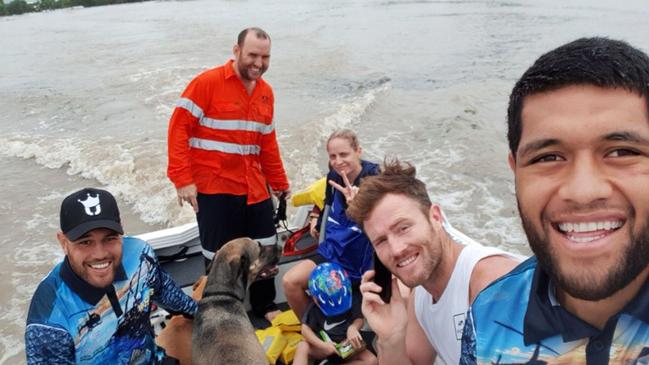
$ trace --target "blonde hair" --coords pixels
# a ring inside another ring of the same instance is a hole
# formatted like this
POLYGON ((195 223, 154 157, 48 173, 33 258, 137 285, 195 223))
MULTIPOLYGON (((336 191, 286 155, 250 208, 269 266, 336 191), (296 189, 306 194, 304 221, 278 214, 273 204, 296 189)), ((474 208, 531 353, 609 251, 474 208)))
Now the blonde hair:
POLYGON ((349 129, 338 129, 331 133, 331 134, 328 138, 326 143, 327 149, 330 142, 334 139, 339 138, 347 140, 350 144, 353 150, 358 150, 359 146, 359 141, 356 133, 349 129))

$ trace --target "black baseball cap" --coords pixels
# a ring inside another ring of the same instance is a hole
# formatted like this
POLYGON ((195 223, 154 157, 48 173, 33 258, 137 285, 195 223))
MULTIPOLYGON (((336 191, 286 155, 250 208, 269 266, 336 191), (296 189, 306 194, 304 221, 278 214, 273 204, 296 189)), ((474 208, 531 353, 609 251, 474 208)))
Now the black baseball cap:
POLYGON ((112 194, 104 190, 92 188, 85 188, 67 196, 63 201, 61 205, 60 216, 60 224, 61 230, 69 240, 76 240, 91 230, 99 228, 108 228, 120 234, 123 234, 118 206, 116 201, 112 194))

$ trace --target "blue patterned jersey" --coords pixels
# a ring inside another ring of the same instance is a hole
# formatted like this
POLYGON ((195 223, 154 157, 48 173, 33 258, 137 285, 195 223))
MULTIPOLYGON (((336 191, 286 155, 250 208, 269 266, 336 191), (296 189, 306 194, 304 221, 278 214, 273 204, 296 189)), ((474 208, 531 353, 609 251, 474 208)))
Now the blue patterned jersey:
POLYGON ((634 299, 617 314, 611 317, 602 330, 592 326, 561 307, 554 295, 553 285, 547 274, 537 266, 536 258, 532 257, 511 272, 493 283, 481 292, 472 304, 464 329, 461 364, 587 364, 591 365, 608 364, 649 364, 649 281, 646 282, 634 299))
POLYGON ((144 241, 131 237, 124 237, 123 244, 122 262, 116 273, 113 285, 103 289, 92 287, 73 272, 67 259, 57 265, 39 285, 33 297, 29 310, 25 335, 25 345, 28 364, 156 364, 164 357, 164 351, 155 345, 153 331, 149 318, 153 301, 173 313, 195 314, 197 307, 196 302, 184 293, 159 266, 152 248, 144 241))

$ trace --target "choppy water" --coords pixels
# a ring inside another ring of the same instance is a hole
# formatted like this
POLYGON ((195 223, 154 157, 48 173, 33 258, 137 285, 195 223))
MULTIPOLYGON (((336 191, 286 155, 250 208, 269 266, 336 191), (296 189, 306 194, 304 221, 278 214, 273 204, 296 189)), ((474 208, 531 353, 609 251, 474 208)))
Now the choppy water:
POLYGON ((62 256, 55 238, 60 200, 69 192, 86 185, 107 187, 118 196, 130 234, 192 221, 192 212, 176 205, 175 192, 165 176, 167 122, 178 95, 189 80, 200 71, 223 63, 230 55, 235 36, 244 26, 259 25, 273 37, 272 63, 266 77, 276 92, 276 121, 282 153, 294 191, 304 187, 324 173, 326 162, 322 141, 336 127, 350 127, 359 133, 366 158, 379 161, 387 154, 413 162, 456 226, 475 238, 522 253, 529 253, 517 217, 512 178, 506 163, 505 115, 507 96, 517 77, 543 52, 578 37, 598 35, 621 38, 649 52, 649 7, 642 1, 386 1, 352 0, 306 1, 207 0, 201 1, 152 2, 83 9, 70 9, 0 19, 0 166, 3 187, 0 191, 0 247, 5 252, 0 261, 0 364, 24 364, 23 335, 27 305, 37 283, 62 256))

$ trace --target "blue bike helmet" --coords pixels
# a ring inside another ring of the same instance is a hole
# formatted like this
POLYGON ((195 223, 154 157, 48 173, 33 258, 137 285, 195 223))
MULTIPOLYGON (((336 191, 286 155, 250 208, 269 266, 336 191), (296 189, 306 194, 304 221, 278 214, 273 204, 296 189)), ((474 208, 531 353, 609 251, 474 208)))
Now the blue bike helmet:
POLYGON ((328 317, 339 315, 351 310, 352 303, 351 282, 345 270, 339 265, 335 263, 322 263, 314 268, 310 275, 308 283, 308 289, 313 299, 324 314, 328 317))

